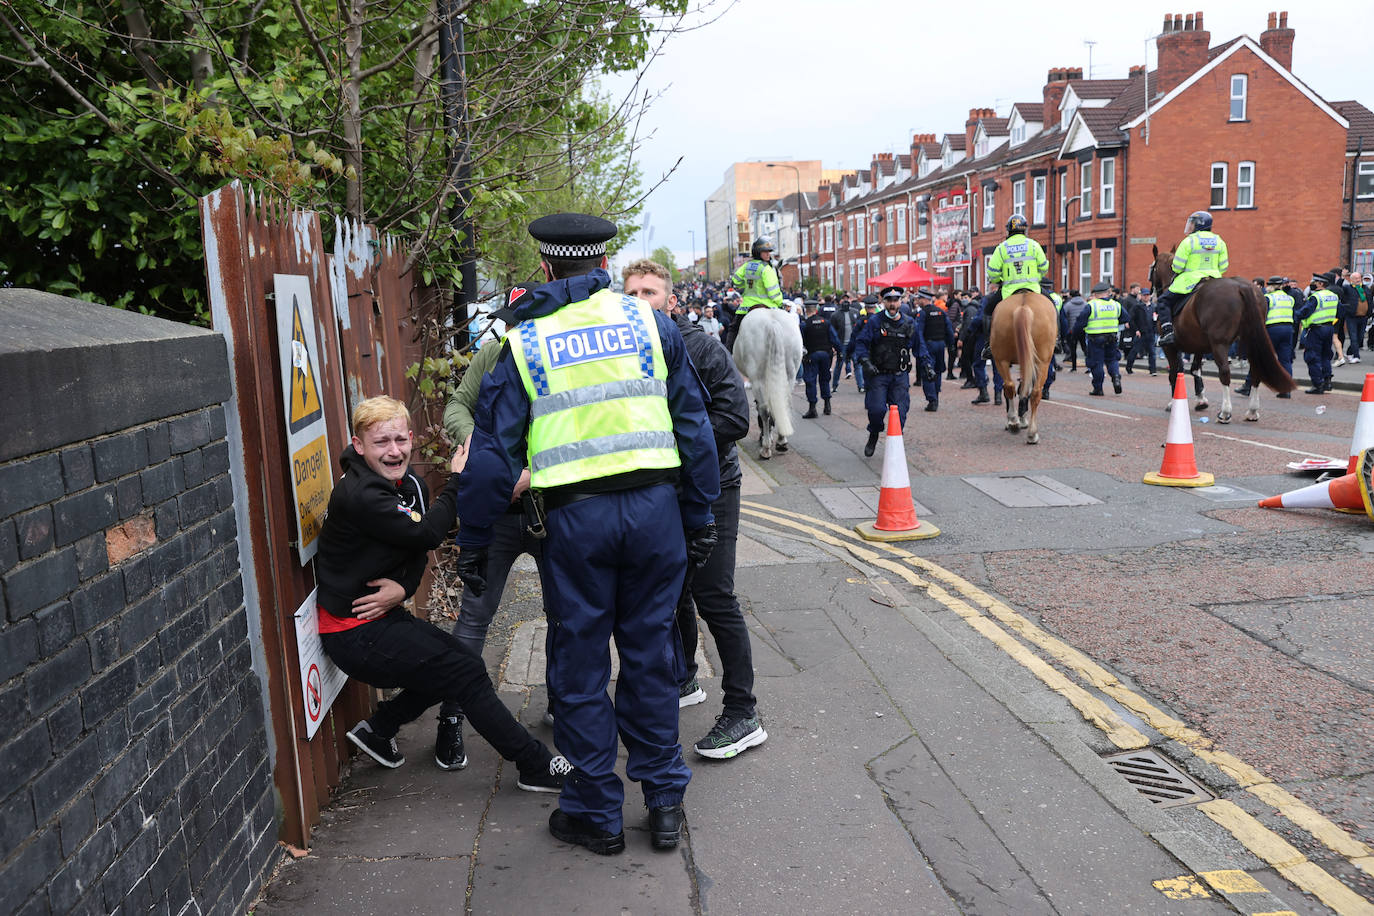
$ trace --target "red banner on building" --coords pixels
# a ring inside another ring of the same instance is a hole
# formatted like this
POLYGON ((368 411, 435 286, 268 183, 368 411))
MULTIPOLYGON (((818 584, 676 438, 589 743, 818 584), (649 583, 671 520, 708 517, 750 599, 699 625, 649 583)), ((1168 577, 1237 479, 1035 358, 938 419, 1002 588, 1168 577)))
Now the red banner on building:
POLYGON ((933 268, 946 268, 968 266, 971 262, 971 241, 969 221, 969 209, 967 205, 940 207, 935 211, 933 221, 933 268))

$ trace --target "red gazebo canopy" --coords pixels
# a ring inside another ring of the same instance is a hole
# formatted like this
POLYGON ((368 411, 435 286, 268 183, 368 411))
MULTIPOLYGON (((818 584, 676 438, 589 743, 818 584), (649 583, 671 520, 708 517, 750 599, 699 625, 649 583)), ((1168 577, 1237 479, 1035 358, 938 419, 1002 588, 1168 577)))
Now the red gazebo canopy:
POLYGON ((866 285, 884 287, 888 286, 915 287, 923 285, 945 284, 953 285, 953 278, 931 274, 914 261, 908 261, 891 270, 868 279, 866 285))

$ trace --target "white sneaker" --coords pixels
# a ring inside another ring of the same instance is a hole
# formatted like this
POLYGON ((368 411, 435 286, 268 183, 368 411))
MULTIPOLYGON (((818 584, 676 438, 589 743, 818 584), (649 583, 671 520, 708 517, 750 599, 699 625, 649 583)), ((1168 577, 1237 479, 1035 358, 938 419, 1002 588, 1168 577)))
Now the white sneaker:
POLYGON ((1333 367, 1338 367, 1346 364, 1346 360, 1344 358, 1340 358, 1333 361, 1333 367))
POLYGON ((1358 364, 1361 360, 1357 357, 1350 357, 1345 361, 1349 364, 1358 364))

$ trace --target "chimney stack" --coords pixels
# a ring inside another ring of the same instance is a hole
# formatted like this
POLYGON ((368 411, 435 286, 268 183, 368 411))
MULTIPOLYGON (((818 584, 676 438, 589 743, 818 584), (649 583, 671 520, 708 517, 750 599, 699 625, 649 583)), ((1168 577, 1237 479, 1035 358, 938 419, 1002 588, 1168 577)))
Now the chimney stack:
POLYGON ((1277 14, 1270 12, 1268 16, 1268 29, 1261 34, 1260 39, 1261 49, 1278 63, 1286 70, 1291 70, 1293 46, 1295 32, 1287 26, 1287 11, 1277 14))
POLYGON ((1163 33, 1157 41, 1158 57, 1158 90, 1162 93, 1168 93, 1207 63, 1210 35, 1203 27, 1203 15, 1200 11, 1194 14, 1183 15, 1179 14, 1165 15, 1163 33))
POLYGON ((1144 73, 1146 69, 1144 65, 1133 65, 1129 68, 1128 77, 1133 78, 1144 73))
POLYGON ((1056 68, 1048 71, 1046 83, 1043 90, 1043 103, 1042 124, 1045 129, 1052 129, 1059 121, 1059 107, 1070 79, 1081 78, 1081 69, 1076 71, 1064 68, 1056 68), (1072 76, 1076 72, 1078 76, 1072 76))

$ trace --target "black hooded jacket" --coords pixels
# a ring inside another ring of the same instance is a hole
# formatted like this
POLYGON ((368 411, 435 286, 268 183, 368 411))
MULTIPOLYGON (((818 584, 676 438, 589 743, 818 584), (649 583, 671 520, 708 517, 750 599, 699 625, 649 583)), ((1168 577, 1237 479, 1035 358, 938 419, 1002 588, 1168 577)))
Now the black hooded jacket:
POLYGON ((739 485, 743 481, 735 442, 748 435, 750 424, 750 411, 742 380, 729 353, 716 337, 705 332, 682 315, 673 316, 681 332, 687 353, 709 398, 706 408, 716 445, 720 471, 721 488, 739 485))
POLYGON ((353 600, 376 590, 365 583, 382 577, 401 583, 409 598, 418 587, 427 563, 429 551, 444 542, 455 523, 458 475, 452 475, 431 506, 426 484, 409 465, 402 479, 394 484, 373 471, 351 445, 344 450, 339 462, 344 472, 332 492, 321 532, 315 565, 319 606, 338 617, 351 617, 353 600))

